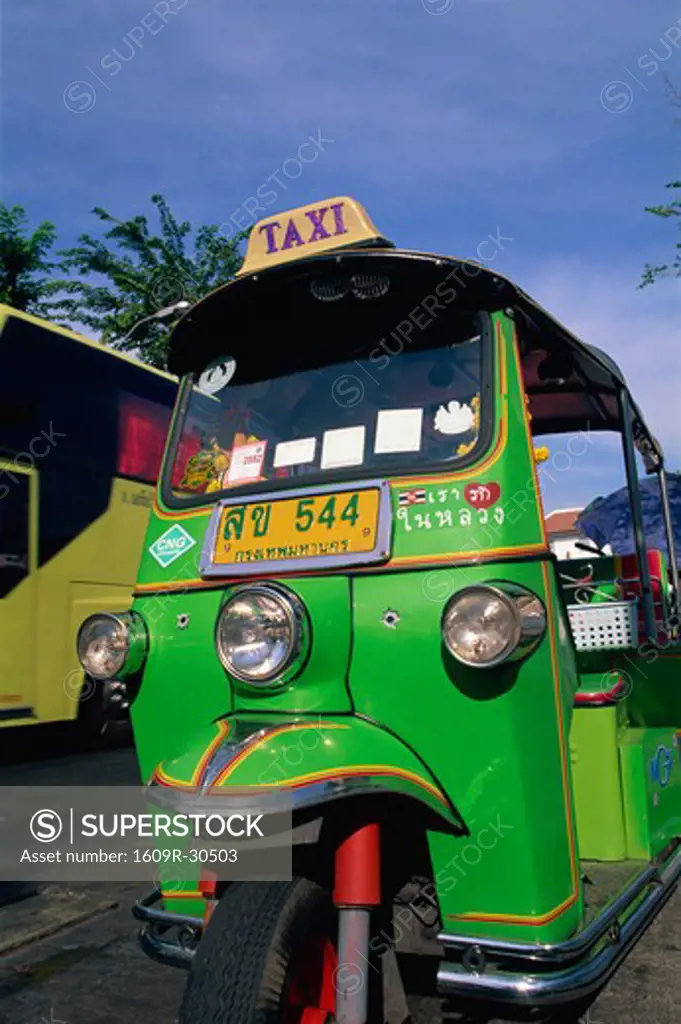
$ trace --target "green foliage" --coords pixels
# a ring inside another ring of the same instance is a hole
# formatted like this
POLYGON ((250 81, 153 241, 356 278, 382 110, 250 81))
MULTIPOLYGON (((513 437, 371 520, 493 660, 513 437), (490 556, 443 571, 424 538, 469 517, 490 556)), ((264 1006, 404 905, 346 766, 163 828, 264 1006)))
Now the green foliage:
MULTIPOLYGON (((672 190, 672 197, 670 201, 653 206, 645 207, 645 211, 664 220, 671 221, 676 224, 677 232, 681 232, 681 220, 677 219, 681 217, 681 179, 667 183, 666 188, 672 190)), ((671 262, 658 265, 646 264, 639 287, 643 288, 662 278, 672 278, 681 276, 681 240, 676 242, 674 256, 671 262)), ((670 104, 674 107, 681 108, 681 92, 670 79, 666 79, 666 90, 670 104)), ((677 116, 674 120, 676 125, 681 124, 681 119, 677 116)))
POLYGON ((178 222, 162 195, 155 194, 151 198, 159 216, 160 234, 152 234, 146 216, 141 214, 124 221, 116 218, 99 206, 92 211, 103 224, 109 225, 101 240, 84 233, 75 247, 61 251, 60 270, 72 276, 51 283, 53 317, 59 322, 78 323, 96 332, 102 341, 120 349, 135 351, 143 360, 157 367, 165 367, 171 323, 156 321, 139 322, 154 313, 183 299, 193 303, 216 287, 231 280, 243 261, 238 247, 245 233, 228 240, 221 234, 217 225, 204 225, 195 232, 192 254, 187 253, 191 224, 186 221, 178 222))
MULTIPOLYGON (((658 265, 646 265, 639 287, 642 288, 653 283, 660 278, 677 277, 681 276, 681 239, 675 243, 675 252, 673 260, 669 263, 658 265)), ((666 220, 681 217, 681 180, 670 182, 665 186, 669 189, 674 190, 672 199, 667 203, 645 208, 647 212, 666 220)), ((681 220, 675 220, 677 232, 681 233, 681 220)))
POLYGON ((42 300, 46 296, 47 276, 53 268, 47 257, 56 237, 56 228, 51 222, 43 221, 32 233, 28 235, 28 219, 24 209, 21 205, 8 206, 0 202, 0 301, 17 309, 41 315, 45 310, 42 300))

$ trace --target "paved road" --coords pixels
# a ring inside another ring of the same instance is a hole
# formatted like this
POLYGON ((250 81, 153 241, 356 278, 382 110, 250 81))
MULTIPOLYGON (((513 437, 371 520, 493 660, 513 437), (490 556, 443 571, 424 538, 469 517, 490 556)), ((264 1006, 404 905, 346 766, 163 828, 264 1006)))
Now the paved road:
MULTIPOLYGON (((146 887, 134 885, 51 886, 39 895, 0 910, 0 985, 0 1023, 14 1024, 173 1024, 176 1020, 185 978, 181 973, 150 962, 138 949, 128 907, 146 887)), ((681 1017, 681 891, 676 894, 614 980, 581 1018, 584 1024, 676 1024, 681 1017)), ((79 754, 0 767, 0 782, 7 784, 71 783, 119 781, 134 784, 137 772, 131 750, 119 750, 96 754, 79 754)), ((442 1018, 430 1004, 422 1004, 419 1024, 438 1024, 442 1018)), ((401 1020, 399 994, 394 997, 390 1024, 401 1020)), ((458 1014, 445 1019, 462 1020, 458 1014)))

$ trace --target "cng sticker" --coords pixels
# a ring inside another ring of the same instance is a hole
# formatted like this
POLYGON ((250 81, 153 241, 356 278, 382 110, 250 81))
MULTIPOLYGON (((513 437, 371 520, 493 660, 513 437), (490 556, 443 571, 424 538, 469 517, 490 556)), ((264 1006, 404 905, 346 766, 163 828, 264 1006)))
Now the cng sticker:
POLYGON ((186 530, 178 524, 174 524, 149 547, 148 551, 161 567, 165 568, 197 543, 186 530))

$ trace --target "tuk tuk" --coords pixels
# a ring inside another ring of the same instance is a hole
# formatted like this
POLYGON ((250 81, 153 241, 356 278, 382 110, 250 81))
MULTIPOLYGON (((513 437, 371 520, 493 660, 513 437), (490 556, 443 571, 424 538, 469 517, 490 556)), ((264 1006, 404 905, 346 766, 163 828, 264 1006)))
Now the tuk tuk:
POLYGON ((452 1007, 490 1007, 507 1019, 550 1012, 592 997, 608 980, 673 892, 681 873, 681 655, 678 569, 661 451, 615 362, 602 351, 577 339, 512 282, 474 261, 395 248, 352 198, 337 197, 264 219, 253 228, 238 278, 199 301, 174 329, 169 369, 182 379, 131 612, 91 618, 79 630, 79 651, 85 672, 127 686, 142 778, 167 806, 185 807, 206 793, 250 792, 252 808, 273 789, 291 796, 293 833, 307 826, 306 839, 293 846, 291 879, 229 882, 204 866, 154 891, 135 907, 144 950, 159 961, 190 969, 181 1024, 242 1024, 383 1021, 381 978, 389 956, 405 964, 417 938, 434 969, 428 992, 452 1007), (591 431, 620 433, 636 546, 624 558, 587 546, 583 559, 558 562, 548 543, 538 479, 539 437, 563 433, 575 460, 591 431), (658 481, 667 530, 667 552, 648 549, 642 520, 638 459, 658 481))

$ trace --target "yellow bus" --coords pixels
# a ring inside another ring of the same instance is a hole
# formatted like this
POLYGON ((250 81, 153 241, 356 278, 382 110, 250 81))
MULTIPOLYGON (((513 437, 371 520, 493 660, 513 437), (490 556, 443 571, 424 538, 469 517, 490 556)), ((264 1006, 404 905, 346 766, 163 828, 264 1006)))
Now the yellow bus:
POLYGON ((82 620, 97 610, 128 608, 176 389, 175 378, 82 336, 0 304, 0 727, 75 720, 96 733, 105 726, 104 706, 124 700, 124 693, 83 678, 72 639, 82 620))

